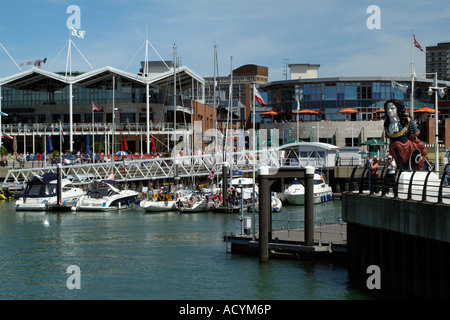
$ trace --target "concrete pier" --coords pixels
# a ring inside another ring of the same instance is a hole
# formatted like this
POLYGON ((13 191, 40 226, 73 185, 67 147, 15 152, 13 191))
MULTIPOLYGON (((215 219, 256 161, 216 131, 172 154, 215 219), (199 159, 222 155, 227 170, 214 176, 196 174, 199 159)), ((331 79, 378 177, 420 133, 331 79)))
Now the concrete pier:
POLYGON ((347 223, 347 241, 349 265, 349 275, 364 285, 369 277, 367 270, 369 266, 378 266, 381 274, 381 290, 386 289, 403 293, 407 296, 434 299, 450 299, 450 205, 384 197, 347 192, 342 194, 342 206, 343 218, 347 223))

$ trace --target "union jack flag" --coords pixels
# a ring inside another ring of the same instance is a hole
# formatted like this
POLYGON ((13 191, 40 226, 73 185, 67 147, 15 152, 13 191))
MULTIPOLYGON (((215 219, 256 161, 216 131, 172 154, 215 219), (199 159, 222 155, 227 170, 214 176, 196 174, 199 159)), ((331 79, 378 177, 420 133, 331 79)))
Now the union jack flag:
POLYGON ((413 38, 414 46, 421 50, 423 52, 425 52, 425 50, 423 50, 423 49, 416 39, 415 35, 413 33, 413 38))
POLYGON ((93 103, 92 102, 92 106, 94 113, 95 111, 100 112, 104 111, 103 110, 103 108, 99 107, 93 103))

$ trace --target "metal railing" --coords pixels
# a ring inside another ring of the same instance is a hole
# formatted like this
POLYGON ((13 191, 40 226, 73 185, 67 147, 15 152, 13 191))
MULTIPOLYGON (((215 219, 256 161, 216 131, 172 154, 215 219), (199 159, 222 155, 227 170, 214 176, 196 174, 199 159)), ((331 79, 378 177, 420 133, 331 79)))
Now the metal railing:
MULTIPOLYGON (((114 131, 116 135, 127 133, 134 134, 146 134, 147 127, 146 123, 114 123, 116 124, 101 122, 94 122, 94 124, 90 123, 73 123, 73 134, 83 134, 81 135, 92 134, 101 135, 106 133, 110 134, 114 131)), ((42 135, 46 134, 55 135, 59 135, 62 129, 65 135, 69 133, 69 124, 65 123, 61 125, 58 123, 35 123, 31 124, 3 124, 1 127, 1 132, 8 134, 12 136, 17 135, 42 135)), ((158 122, 156 123, 150 122, 150 131, 173 131, 173 122, 158 122)), ((189 124, 177 124, 177 129, 183 129, 192 130, 194 125, 189 124)))
MULTIPOLYGON (((314 233, 319 235, 317 240, 321 243, 329 240, 328 235, 337 235, 340 241, 346 241, 346 232, 344 229, 346 223, 342 221, 342 217, 340 207, 332 206, 325 208, 332 202, 315 205, 316 211, 314 222, 315 228, 314 233), (333 225, 337 225, 340 227, 332 229, 335 231, 331 231, 327 227, 333 225)), ((282 240, 295 241, 304 241, 300 236, 304 231, 303 206, 291 206, 276 213, 272 213, 272 235, 280 231, 284 231, 286 235, 282 240)), ((246 218, 249 219, 253 224, 253 218, 250 213, 243 216, 240 215, 235 218, 235 235, 243 235, 250 236, 253 229, 252 225, 246 225, 246 218)), ((255 232, 258 233, 259 225, 259 217, 256 212, 254 221, 255 225, 255 232)))
POLYGON ((371 176, 370 168, 355 166, 353 170, 348 182, 348 192, 357 192, 361 194, 369 194, 387 197, 418 201, 424 201, 442 204, 450 204, 450 181, 449 164, 446 164, 444 171, 408 171, 396 170, 395 175, 391 177, 386 174, 388 169, 384 168, 378 169, 378 176, 371 176))

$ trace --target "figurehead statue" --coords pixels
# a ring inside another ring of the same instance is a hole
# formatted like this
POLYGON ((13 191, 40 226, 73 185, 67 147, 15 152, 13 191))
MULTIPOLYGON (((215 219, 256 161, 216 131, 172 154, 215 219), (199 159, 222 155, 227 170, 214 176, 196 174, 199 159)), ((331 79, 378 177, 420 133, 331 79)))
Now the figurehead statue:
POLYGON ((390 139, 389 152, 395 159, 399 169, 404 170, 430 170, 430 165, 426 159, 427 153, 425 146, 418 138, 420 132, 414 120, 407 116, 404 104, 399 100, 389 100, 385 102, 384 106, 386 117, 384 124, 385 134, 390 139))

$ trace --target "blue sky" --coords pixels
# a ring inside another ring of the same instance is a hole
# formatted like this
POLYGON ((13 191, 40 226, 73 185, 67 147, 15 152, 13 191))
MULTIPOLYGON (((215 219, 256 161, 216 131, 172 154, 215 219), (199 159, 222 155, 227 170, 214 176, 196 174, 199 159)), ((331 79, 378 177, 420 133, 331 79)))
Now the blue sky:
MULTIPOLYGON (((144 57, 143 49, 133 58, 145 40, 147 24, 149 40, 164 59, 172 60, 173 44, 177 44, 177 54, 185 65, 201 76, 213 76, 214 43, 218 48, 219 75, 225 76, 230 73, 230 57, 233 57, 233 69, 248 63, 269 67, 269 81, 283 80, 283 61, 288 58, 290 63, 305 63, 320 64, 319 77, 348 76, 386 76, 409 73, 411 68, 411 29, 423 48, 441 42, 450 42, 450 3, 446 0, 425 1, 413 0, 382 1, 346 0, 113 0, 93 0, 89 1, 71 0, 19 0, 14 1, 2 1, 0 12, 0 41, 17 63, 48 57, 48 61, 44 68, 55 72, 65 70, 67 54, 66 49, 57 57, 68 41, 69 35, 66 22, 70 15, 65 12, 69 5, 78 5, 81 10, 81 29, 86 31, 85 39, 72 38, 75 44, 93 67, 97 68, 109 65, 123 70, 131 62, 128 71, 137 72, 144 57), (377 5, 380 9, 380 29, 368 30, 366 23, 372 14, 366 12, 369 5, 377 5)), ((20 71, 0 47, 0 78, 20 71)), ((85 71, 91 70, 74 48, 72 54, 72 70, 85 71)), ((414 63, 417 74, 425 72, 425 54, 414 47, 414 63)), ((150 49, 150 60, 159 60, 158 56, 150 49)))

